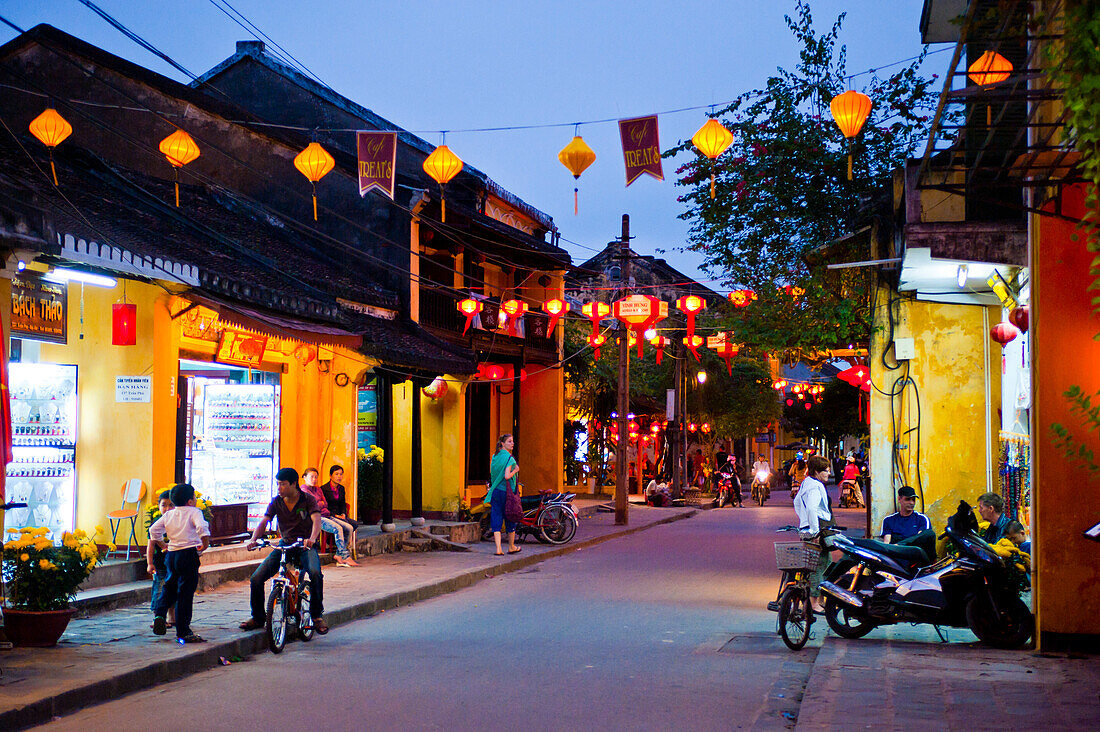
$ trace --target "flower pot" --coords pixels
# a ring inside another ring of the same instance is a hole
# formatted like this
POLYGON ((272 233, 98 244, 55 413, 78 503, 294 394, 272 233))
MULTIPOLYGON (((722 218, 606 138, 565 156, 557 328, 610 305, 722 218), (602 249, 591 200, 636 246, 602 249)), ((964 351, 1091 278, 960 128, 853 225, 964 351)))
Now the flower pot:
POLYGON ((17 646, 26 647, 53 647, 65 630, 75 610, 71 608, 51 611, 34 611, 9 608, 5 608, 3 612, 7 637, 17 646))

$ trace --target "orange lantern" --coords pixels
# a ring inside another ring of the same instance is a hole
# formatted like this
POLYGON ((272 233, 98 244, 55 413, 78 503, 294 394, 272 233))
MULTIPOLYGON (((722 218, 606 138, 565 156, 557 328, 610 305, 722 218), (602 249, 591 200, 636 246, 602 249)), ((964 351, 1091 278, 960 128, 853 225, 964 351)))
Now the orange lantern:
POLYGON ((691 352, 697 361, 701 361, 697 349, 704 345, 704 340, 701 336, 691 335, 683 338, 682 341, 684 344, 691 352))
POLYGON ((423 170, 440 185, 441 193, 441 221, 445 223, 445 205, 444 186, 462 170, 464 165, 461 159, 450 150, 446 145, 442 144, 433 151, 423 163, 423 170))
POLYGON ((190 135, 181 129, 177 130, 162 140, 159 145, 159 149, 173 167, 175 174, 175 194, 176 206, 179 207, 179 168, 188 164, 200 156, 200 149, 190 135))
POLYGON ((687 317, 687 336, 690 338, 694 336, 694 329, 695 315, 705 309, 706 305, 705 301, 701 297, 694 295, 687 295, 676 300, 676 308, 685 313, 687 317))
POLYGON ((717 120, 712 118, 707 121, 695 134, 692 138, 692 142, 701 153, 712 161, 710 185, 710 198, 715 199, 715 185, 713 161, 729 147, 733 140, 733 136, 728 129, 717 120))
POLYGON ((732 290, 727 296, 728 301, 737 308, 744 307, 759 298, 754 291, 748 289, 732 290))
MULTIPOLYGON (((579 180, 580 175, 596 160, 596 155, 580 136, 576 135, 558 154, 558 159, 573 175, 575 181, 579 180)), ((574 195, 575 216, 578 212, 578 189, 575 184, 574 195)))
POLYGON ((562 316, 570 311, 571 307, 569 303, 560 299, 552 299, 545 302, 542 307, 543 311, 550 315, 551 318, 547 333, 548 338, 552 337, 558 321, 562 316))
POLYGON ((668 338, 659 335, 649 340, 649 342, 656 348, 656 361, 657 365, 660 365, 662 360, 664 348, 668 346, 671 342, 668 338))
POLYGON ((598 332, 588 337, 588 343, 594 348, 596 360, 600 359, 601 347, 606 341, 606 337, 602 334, 598 332))
POLYGON ((29 130, 35 137, 48 147, 52 174, 56 187, 58 183, 56 172, 51 150, 72 134, 73 128, 54 108, 48 108, 29 123, 29 130))
POLYGON ((314 221, 318 220, 316 191, 315 184, 332 170, 335 164, 334 158, 318 142, 312 142, 294 158, 294 165, 311 183, 313 187, 313 205, 314 221))
POLYGON ((616 301, 613 308, 614 317, 634 331, 638 349, 638 357, 642 357, 642 342, 641 333, 645 330, 661 320, 667 318, 668 310, 667 303, 653 296, 634 294, 616 301))
POLYGON ((457 308, 466 318, 465 326, 463 332, 464 336, 467 332, 474 317, 482 311, 483 305, 481 301, 473 298, 467 298, 457 303, 457 308))
POLYGON ((853 90, 849 90, 833 98, 830 104, 830 109, 834 119, 844 136, 848 141, 849 150, 848 157, 848 179, 852 181, 852 164, 851 139, 859 133, 867 118, 872 108, 872 103, 869 97, 853 90))
POLYGON ((599 334, 599 323, 610 314, 611 310, 610 306, 606 303, 598 301, 585 303, 582 307, 582 314, 593 323, 593 329, 592 333, 593 337, 599 334))
POLYGON ((513 336, 517 335, 515 327, 517 320, 525 314, 528 310, 528 306, 525 302, 515 299, 511 299, 501 303, 501 309, 508 315, 508 334, 513 336))
MULTIPOLYGON (((968 69, 968 78, 974 83, 982 87, 996 84, 1008 79, 1013 69, 1011 62, 996 52, 986 50, 968 69)), ((986 107, 987 115, 987 126, 991 126, 991 108, 987 103, 986 107)))

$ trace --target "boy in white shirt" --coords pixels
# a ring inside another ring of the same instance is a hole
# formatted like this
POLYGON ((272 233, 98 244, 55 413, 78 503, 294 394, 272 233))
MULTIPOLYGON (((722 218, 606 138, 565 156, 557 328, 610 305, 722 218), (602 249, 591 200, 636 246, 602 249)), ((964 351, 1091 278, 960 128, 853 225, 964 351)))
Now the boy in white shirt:
POLYGON ((199 509, 195 507, 195 489, 189 484, 182 483, 174 486, 170 492, 170 498, 175 507, 160 517, 149 529, 150 540, 163 545, 167 537, 167 575, 159 603, 154 609, 154 634, 163 636, 166 632, 166 613, 169 606, 175 605, 176 632, 177 640, 180 644, 203 642, 202 638, 192 632, 190 626, 194 595, 197 588, 201 553, 209 546, 210 534, 208 525, 199 509))

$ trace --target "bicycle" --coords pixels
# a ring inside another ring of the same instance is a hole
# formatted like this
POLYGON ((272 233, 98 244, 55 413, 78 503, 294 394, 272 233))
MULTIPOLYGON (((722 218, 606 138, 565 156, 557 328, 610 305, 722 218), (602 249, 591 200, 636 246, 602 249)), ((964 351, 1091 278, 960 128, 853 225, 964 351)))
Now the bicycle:
MULTIPOLYGON (((820 560, 820 546, 816 542, 802 540, 795 542, 774 542, 777 567, 782 572, 779 593, 776 601, 768 604, 768 609, 778 612, 777 631, 790 650, 799 650, 804 647, 810 636, 814 615, 811 601, 809 575, 817 566, 820 560)), ((798 531, 797 527, 787 526, 777 530, 777 533, 787 531, 798 531)))
MULTIPOLYGON (((292 564, 288 564, 288 552, 304 547, 302 540, 298 539, 287 545, 280 543, 274 548, 281 553, 278 573, 272 578, 272 586, 266 603, 265 630, 271 652, 275 654, 281 653, 287 639, 288 624, 295 624, 300 638, 306 642, 311 641, 315 633, 310 608, 311 597, 308 574, 292 564)), ((250 551, 263 547, 272 546, 270 540, 262 539, 250 551)))

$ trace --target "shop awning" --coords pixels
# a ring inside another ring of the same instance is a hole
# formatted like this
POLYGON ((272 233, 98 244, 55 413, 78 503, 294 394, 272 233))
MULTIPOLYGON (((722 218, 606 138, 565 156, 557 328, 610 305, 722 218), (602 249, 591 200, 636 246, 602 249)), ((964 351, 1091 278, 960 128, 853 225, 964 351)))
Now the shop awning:
POLYGON ((316 345, 334 346, 338 345, 354 350, 358 349, 362 341, 362 336, 332 325, 317 324, 287 316, 267 313, 236 303, 232 303, 212 296, 191 291, 182 296, 194 303, 204 306, 218 313, 220 319, 244 329, 254 331, 276 337, 295 340, 316 345))

